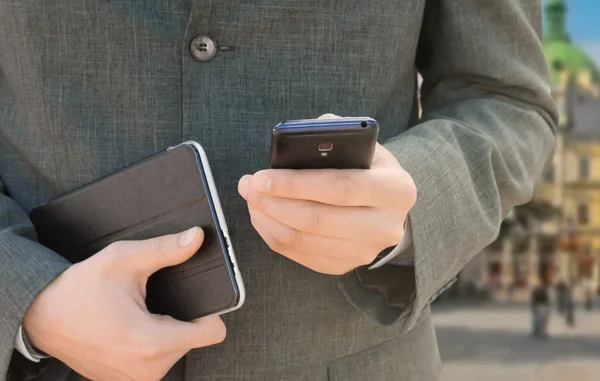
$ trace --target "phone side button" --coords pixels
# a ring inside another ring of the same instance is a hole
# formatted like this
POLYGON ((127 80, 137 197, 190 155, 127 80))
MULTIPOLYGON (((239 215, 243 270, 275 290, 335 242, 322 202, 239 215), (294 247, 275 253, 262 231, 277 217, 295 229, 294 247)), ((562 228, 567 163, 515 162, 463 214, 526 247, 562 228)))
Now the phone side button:
MULTIPOLYGON (((233 256, 232 255, 232 249, 233 251, 232 245, 230 239, 228 235, 222 234, 225 239, 227 255, 229 256, 229 258, 228 262, 230 263, 232 269, 236 274, 238 271, 236 261, 235 261, 233 256)), ((224 233, 222 229, 221 228, 221 232, 224 233)))

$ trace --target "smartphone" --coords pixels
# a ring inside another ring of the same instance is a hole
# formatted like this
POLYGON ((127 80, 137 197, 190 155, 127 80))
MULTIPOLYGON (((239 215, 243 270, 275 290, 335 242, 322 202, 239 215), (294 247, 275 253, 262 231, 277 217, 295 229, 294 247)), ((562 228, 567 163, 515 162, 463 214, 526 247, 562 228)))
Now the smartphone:
POLYGON ((373 118, 365 117, 353 117, 349 118, 321 119, 290 120, 279 123, 272 128, 269 167, 273 169, 323 169, 327 168, 346 169, 369 169, 373 160, 379 131, 379 125, 373 118))
POLYGON ((204 231, 205 239, 200 249, 186 262, 159 270, 148 279, 146 304, 150 312, 171 316, 179 320, 190 321, 207 315, 228 313, 241 307, 245 299, 245 289, 207 156, 201 145, 193 141, 188 141, 160 152, 52 199, 32 211, 30 217, 36 229, 39 242, 74 263, 80 262, 94 255, 115 241, 147 239, 183 231, 194 226, 200 226, 204 231))

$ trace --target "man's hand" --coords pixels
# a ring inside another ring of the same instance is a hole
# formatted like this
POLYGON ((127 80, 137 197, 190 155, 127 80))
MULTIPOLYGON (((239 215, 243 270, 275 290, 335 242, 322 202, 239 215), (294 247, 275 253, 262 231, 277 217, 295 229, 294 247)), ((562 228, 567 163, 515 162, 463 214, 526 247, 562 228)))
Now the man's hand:
POLYGON ((181 322, 169 317, 150 314, 145 307, 146 282, 150 275, 162 268, 182 263, 193 255, 202 244, 204 235, 201 229, 194 228, 180 234, 164 236, 144 241, 124 241, 115 243, 88 259, 71 267, 58 277, 34 300, 24 319, 24 328, 29 339, 34 346, 63 362, 78 373, 92 380, 160 380, 173 365, 191 349, 215 344, 224 340, 226 332, 223 322, 216 316, 206 317, 193 322, 181 322))
MULTIPOLYGON (((382 250, 398 244, 403 238, 407 214, 416 201, 416 187, 411 177, 400 165, 393 155, 378 143, 372 167, 368 170, 332 169, 308 170, 264 170, 241 178, 238 187, 239 193, 247 201, 252 224, 271 249, 315 271, 330 274, 342 274, 362 265, 370 264, 382 250)), ((328 114, 321 117, 332 117, 328 114)))

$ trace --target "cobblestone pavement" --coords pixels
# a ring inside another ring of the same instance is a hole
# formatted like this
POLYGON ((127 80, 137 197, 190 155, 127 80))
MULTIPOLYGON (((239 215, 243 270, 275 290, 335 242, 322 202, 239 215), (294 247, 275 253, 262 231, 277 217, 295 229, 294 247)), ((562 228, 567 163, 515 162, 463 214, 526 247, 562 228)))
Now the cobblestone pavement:
POLYGON ((590 312, 578 310, 576 314, 576 326, 572 328, 565 325, 563 317, 553 313, 549 327, 550 338, 546 340, 532 340, 529 335, 531 318, 527 304, 493 304, 473 307, 444 305, 434 306, 434 317, 442 359, 445 365, 440 381, 600 381, 600 312, 590 312))

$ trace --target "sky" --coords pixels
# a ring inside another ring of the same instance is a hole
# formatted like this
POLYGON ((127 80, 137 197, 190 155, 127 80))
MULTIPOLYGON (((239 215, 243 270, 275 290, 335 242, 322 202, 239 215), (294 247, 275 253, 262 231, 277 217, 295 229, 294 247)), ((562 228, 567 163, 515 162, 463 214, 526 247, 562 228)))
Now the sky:
MULTIPOLYGON (((567 0, 568 11, 567 28, 571 37, 573 42, 585 49, 590 56, 600 65, 600 0, 567 0)), ((542 0, 545 4, 547 0, 542 0)))

